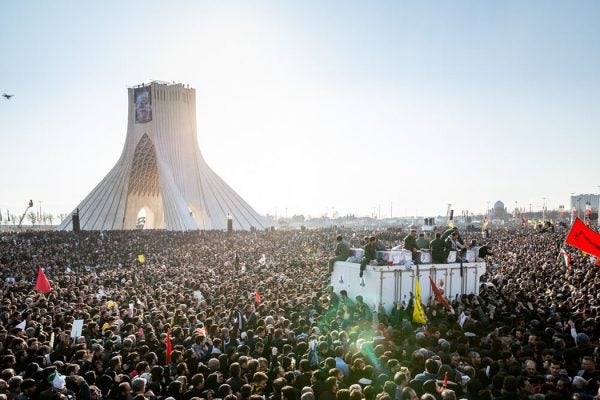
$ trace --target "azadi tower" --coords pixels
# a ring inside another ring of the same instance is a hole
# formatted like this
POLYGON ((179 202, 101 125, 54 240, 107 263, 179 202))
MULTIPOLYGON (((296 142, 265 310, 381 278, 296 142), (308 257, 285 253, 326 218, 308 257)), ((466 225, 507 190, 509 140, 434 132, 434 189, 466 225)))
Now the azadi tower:
MULTIPOLYGON (((117 163, 106 176, 77 207, 82 230, 110 230, 135 229, 138 225, 138 216, 143 208, 145 215, 144 229, 162 229, 178 231, 202 229, 226 229, 229 217, 235 230, 266 229, 266 221, 212 170, 203 158, 197 141, 195 90, 180 84, 167 84, 160 82, 128 89, 128 122, 127 135, 123 151, 117 163)), ((61 230, 73 230, 72 218, 66 218, 57 229, 61 230)))

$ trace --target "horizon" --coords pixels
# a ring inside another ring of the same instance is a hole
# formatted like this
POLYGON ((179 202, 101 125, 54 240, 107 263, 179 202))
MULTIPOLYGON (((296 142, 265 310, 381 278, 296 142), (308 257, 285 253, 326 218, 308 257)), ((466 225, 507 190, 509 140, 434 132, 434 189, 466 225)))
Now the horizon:
POLYGON ((127 116, 126 87, 159 79, 184 83, 196 89, 198 142, 207 164, 261 215, 391 215, 444 215, 449 202, 458 216, 463 209, 480 215, 500 199, 508 210, 568 207, 570 194, 598 193, 600 99, 600 28, 596 23, 600 2, 586 1, 567 4, 558 1, 483 3, 382 2, 372 6, 356 2, 234 2, 223 4, 184 2, 166 5, 158 1, 109 2, 76 5, 62 1, 3 4, 0 16, 0 33, 12 39, 2 44, 0 92, 15 95, 10 100, 0 99, 0 136, 5 150, 0 160, 0 211, 19 215, 30 199, 45 212, 68 215, 114 166, 125 143, 127 116))

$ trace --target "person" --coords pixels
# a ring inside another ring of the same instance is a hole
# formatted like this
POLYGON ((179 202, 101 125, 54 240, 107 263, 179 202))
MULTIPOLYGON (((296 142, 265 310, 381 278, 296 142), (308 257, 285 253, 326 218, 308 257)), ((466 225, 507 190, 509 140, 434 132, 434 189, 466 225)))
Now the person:
POLYGON ((363 273, 366 266, 368 264, 373 260, 376 260, 376 237, 372 236, 368 238, 368 243, 365 245, 363 258, 361 260, 359 277, 363 278, 363 273))
POLYGON ((420 263, 420 249, 418 245, 416 240, 417 236, 417 232, 415 229, 411 229, 410 234, 405 237, 404 242, 404 248, 412 253, 413 262, 416 264, 420 263))
POLYGON ((340 261, 345 261, 351 256, 350 249, 350 244, 345 240, 341 234, 336 236, 336 244, 334 253, 335 255, 334 257, 329 259, 328 265, 329 269, 329 273, 333 272, 333 266, 335 262, 340 261))
POLYGON ((484 259, 489 255, 493 255, 493 253, 489 244, 484 244, 480 246, 478 252, 478 258, 483 259, 484 259))
POLYGON ((358 322, 371 323, 372 321, 372 313, 369 306, 363 302, 363 296, 359 295, 355 297, 356 301, 355 308, 355 315, 354 320, 358 322))
POLYGON ((458 231, 454 230, 446 240, 446 247, 448 251, 457 251, 457 260, 462 259, 464 255, 464 251, 466 251, 466 246, 460 242, 458 231))
POLYGON ((430 246, 429 245, 432 255, 432 263, 444 263, 447 261, 448 253, 444 242, 441 238, 441 235, 438 231, 435 235, 435 239, 431 241, 430 246))
POLYGON ((347 307, 347 308, 349 312, 353 312, 354 308, 354 304, 352 300, 348 297, 348 292, 344 289, 340 291, 338 310, 339 309, 343 306, 347 307))
POLYGON ((429 248, 430 242, 430 240, 425 237, 425 233, 424 232, 420 232, 416 241, 417 246, 421 249, 425 249, 429 248))

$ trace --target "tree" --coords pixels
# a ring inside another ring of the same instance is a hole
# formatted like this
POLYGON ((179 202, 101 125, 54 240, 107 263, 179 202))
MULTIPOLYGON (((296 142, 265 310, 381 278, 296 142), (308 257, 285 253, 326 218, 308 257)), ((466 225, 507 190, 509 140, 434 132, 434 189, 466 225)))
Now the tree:
POLYGON ((59 219, 61 223, 62 223, 62 222, 66 217, 67 215, 63 213, 60 213, 58 216, 59 219))
POLYGON ((48 215, 47 213, 47 218, 49 222, 50 225, 52 226, 54 218, 54 217, 50 212, 48 215))
POLYGON ((301 223, 305 222, 305 218, 304 215, 300 214, 302 215, 293 215, 292 217, 292 221, 296 223, 301 223))
POLYGON ((27 217, 31 223, 32 226, 36 224, 37 220, 37 216, 35 212, 32 211, 31 213, 30 211, 28 215, 27 213, 27 217))

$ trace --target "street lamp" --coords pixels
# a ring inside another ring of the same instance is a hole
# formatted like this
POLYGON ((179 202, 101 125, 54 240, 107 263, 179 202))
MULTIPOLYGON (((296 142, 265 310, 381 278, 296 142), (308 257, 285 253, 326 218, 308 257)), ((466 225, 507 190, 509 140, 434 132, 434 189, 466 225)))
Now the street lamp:
POLYGON ((29 208, 33 207, 33 200, 30 200, 28 204, 26 209, 20 218, 18 226, 19 230, 21 229, 22 224, 24 217, 25 219, 26 214, 29 209, 29 208))

